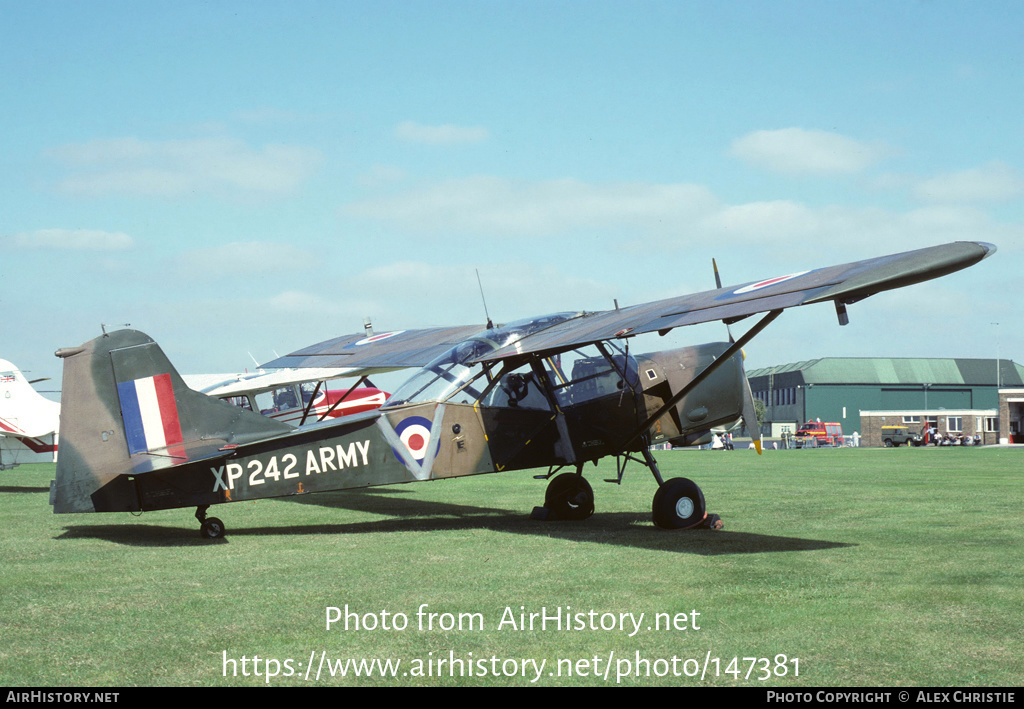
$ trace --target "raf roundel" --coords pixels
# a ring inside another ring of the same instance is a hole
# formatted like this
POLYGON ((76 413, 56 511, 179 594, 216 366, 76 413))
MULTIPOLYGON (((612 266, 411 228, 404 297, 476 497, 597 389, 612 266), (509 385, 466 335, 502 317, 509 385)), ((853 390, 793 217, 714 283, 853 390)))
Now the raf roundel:
POLYGON ((378 342, 401 334, 405 332, 404 330, 400 331, 394 331, 370 336, 350 344, 346 347, 358 347, 378 342))
POLYGON ((799 272, 747 285, 732 292, 733 295, 739 295, 756 291, 764 288, 782 283, 804 275, 811 271, 802 271, 799 272))
POLYGON ((431 434, 431 421, 423 417, 413 416, 405 419, 396 426, 395 430, 402 442, 417 462, 421 463, 426 456, 431 434))

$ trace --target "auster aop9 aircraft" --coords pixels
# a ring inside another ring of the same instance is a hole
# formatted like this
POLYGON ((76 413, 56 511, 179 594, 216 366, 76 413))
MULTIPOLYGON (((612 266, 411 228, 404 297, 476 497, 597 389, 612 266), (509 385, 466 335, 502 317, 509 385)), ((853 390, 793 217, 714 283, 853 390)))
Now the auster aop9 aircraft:
POLYGON ((708 516, 700 487, 684 477, 663 481, 649 447, 662 441, 686 446, 708 439, 711 429, 744 419, 760 445, 750 390, 743 369, 741 348, 786 308, 833 301, 841 325, 848 323, 847 306, 873 294, 945 275, 977 263, 996 250, 990 243, 958 242, 603 312, 553 314, 489 328, 475 326, 350 335, 321 343, 267 364, 278 367, 345 366, 365 375, 407 367, 420 367, 378 410, 293 428, 188 389, 157 344, 139 331, 121 330, 55 353, 64 360, 60 455, 50 497, 55 513, 141 511, 195 506, 203 537, 222 537, 224 524, 205 513, 212 504, 515 470, 548 467, 545 506, 534 511, 540 518, 583 519, 594 513, 593 490, 583 475, 584 463, 616 455, 619 483, 628 459, 646 464, 659 484, 653 499, 653 524, 663 528, 720 527, 718 515, 708 516), (736 341, 637 355, 628 352, 629 337, 720 319, 729 324, 758 313, 767 313, 736 341))

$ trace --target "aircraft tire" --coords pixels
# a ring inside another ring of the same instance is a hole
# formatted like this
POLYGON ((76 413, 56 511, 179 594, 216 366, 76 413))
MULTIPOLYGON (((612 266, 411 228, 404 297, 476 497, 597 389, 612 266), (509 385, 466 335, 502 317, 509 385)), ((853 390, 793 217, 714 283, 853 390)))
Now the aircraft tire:
POLYGON ((655 493, 652 505, 652 516, 654 525, 662 529, 684 529, 697 526, 704 520, 706 513, 705 499, 700 488, 689 479, 679 477, 665 481, 655 493))
POLYGON ((219 518, 213 517, 209 517, 201 524, 200 533, 203 538, 210 539, 218 539, 223 537, 226 530, 223 522, 219 518))
POLYGON ((594 496, 592 488, 588 481, 580 475, 573 473, 564 473, 553 478, 547 488, 545 496, 545 505, 554 515, 557 520, 583 520, 589 518, 594 512, 594 496))

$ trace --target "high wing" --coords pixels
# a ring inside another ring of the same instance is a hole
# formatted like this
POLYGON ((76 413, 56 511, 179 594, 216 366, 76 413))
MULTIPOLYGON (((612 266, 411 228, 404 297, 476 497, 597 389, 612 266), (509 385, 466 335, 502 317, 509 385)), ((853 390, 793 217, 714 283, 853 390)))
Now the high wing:
POLYGON ((979 242, 956 242, 949 244, 818 269, 798 272, 780 277, 688 295, 620 309, 590 314, 558 324, 481 358, 483 362, 520 354, 563 350, 595 342, 653 332, 664 334, 677 327, 721 320, 731 323, 757 313, 781 310, 789 307, 834 301, 841 324, 846 324, 846 306, 879 292, 903 287, 942 276, 973 265, 996 251, 995 245, 979 242))
MULTIPOLYGON (((480 357, 478 361, 496 360, 520 354, 562 351, 593 343, 653 332, 664 334, 677 327, 720 320, 730 323, 758 313, 829 301, 834 301, 842 325, 846 321, 846 306, 879 292, 903 287, 949 274, 975 264, 995 252, 996 246, 982 242, 957 242, 835 266, 797 272, 787 275, 608 311, 578 314, 527 336, 510 345, 480 357)), ((370 338, 360 334, 341 337, 312 346, 264 365, 268 367, 349 366, 381 371, 427 364, 432 358, 465 339, 483 331, 483 325, 387 333, 370 338)))
POLYGON ((392 331, 368 336, 362 333, 335 338, 300 350, 262 365, 263 368, 351 367, 350 376, 368 375, 412 367, 422 367, 460 342, 485 329, 484 325, 392 331))

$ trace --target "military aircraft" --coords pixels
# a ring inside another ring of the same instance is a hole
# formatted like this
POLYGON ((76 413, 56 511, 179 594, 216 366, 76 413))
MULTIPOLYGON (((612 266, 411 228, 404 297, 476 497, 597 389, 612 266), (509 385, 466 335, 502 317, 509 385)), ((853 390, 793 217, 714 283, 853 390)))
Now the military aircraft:
POLYGON ((0 359, 0 469, 6 469, 22 463, 35 462, 54 462, 57 458, 57 448, 60 404, 44 397, 34 389, 21 371, 9 361, 0 359))
POLYGON ((345 366, 365 374, 416 366, 418 370, 377 410, 294 428, 189 390, 154 340, 132 329, 107 333, 80 346, 57 350, 64 363, 61 453, 50 497, 55 513, 145 511, 195 506, 203 537, 223 537, 224 522, 206 515, 211 504, 547 467, 545 503, 533 517, 584 520, 594 512, 593 490, 583 475, 585 463, 615 455, 619 484, 628 460, 648 466, 658 484, 651 507, 654 525, 669 529, 720 527, 718 515, 708 515, 701 488, 685 477, 663 480, 649 446, 664 441, 683 446, 705 440, 712 428, 744 418, 759 444, 751 394, 743 369, 741 349, 787 308, 833 301, 840 324, 848 323, 847 306, 871 295, 945 275, 978 263, 996 250, 990 243, 958 242, 602 312, 563 312, 513 322, 500 327, 473 326, 351 335, 327 341, 271 362, 267 367, 345 366), (736 340, 645 354, 629 352, 632 337, 720 319, 728 325, 762 312, 761 318, 736 340))

